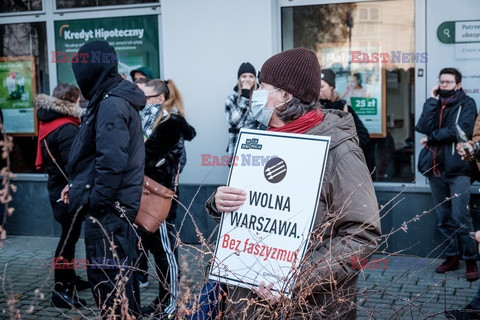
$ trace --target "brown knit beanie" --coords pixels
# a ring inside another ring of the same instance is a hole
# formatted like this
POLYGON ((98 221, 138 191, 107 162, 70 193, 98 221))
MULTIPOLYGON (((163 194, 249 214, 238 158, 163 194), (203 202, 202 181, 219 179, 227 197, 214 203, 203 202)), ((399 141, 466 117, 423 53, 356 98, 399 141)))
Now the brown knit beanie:
POLYGON ((321 72, 321 68, 315 53, 313 51, 303 48, 294 48, 280 53, 273 56, 264 63, 261 69, 259 80, 262 84, 264 82, 286 91, 304 102, 309 103, 317 100, 319 96, 321 81, 320 76, 321 72))

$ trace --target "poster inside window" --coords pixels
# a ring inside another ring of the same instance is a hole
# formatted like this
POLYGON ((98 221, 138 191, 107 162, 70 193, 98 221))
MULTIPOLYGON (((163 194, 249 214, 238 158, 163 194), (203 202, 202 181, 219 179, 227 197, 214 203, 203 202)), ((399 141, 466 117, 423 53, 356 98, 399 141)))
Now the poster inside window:
POLYGON ((37 129, 35 111, 33 105, 33 101, 35 94, 35 65, 33 56, 22 56, 20 57, 0 57, 0 103, 3 112, 5 129, 7 133, 21 135, 37 135, 37 129))

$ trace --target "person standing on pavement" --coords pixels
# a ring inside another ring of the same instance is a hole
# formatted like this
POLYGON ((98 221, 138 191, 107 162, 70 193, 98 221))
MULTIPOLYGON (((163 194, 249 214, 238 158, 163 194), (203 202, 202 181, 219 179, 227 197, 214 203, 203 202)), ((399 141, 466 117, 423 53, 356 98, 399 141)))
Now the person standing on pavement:
MULTIPOLYGON (((307 251, 295 275, 295 282, 291 299, 282 296, 283 302, 274 296, 267 285, 249 289, 238 286, 229 286, 223 319, 348 319, 356 319, 356 287, 358 272, 352 267, 352 257, 366 258, 377 249, 381 235, 379 211, 372 181, 359 145, 352 114, 336 110, 322 110, 318 99, 320 92, 320 66, 315 52, 302 48, 294 48, 272 56, 262 66, 260 77, 261 85, 252 98, 252 108, 257 120, 267 127, 269 131, 328 136, 331 140, 318 207, 307 251)), ((247 199, 245 191, 234 187, 218 187, 206 203, 206 210, 212 217, 219 218, 224 213, 238 211, 247 199)))
POLYGON ((455 150, 457 138, 456 124, 471 138, 477 111, 475 101, 464 93, 462 86, 462 75, 456 68, 445 68, 440 71, 439 78, 439 84, 432 89, 431 96, 425 103, 423 111, 417 124, 415 130, 425 135, 419 140, 425 149, 420 153, 418 169, 428 177, 434 204, 436 208, 439 232, 444 236, 447 245, 446 252, 446 260, 435 269, 438 274, 458 269, 461 256, 465 260, 466 268, 466 279, 473 282, 479 278, 476 260, 476 247, 473 239, 469 238, 469 232, 473 232, 473 227, 469 207, 472 169, 469 163, 462 160, 460 156, 455 150), (445 200, 451 197, 449 201, 445 200))
POLYGON ((91 288, 102 318, 138 316, 140 303, 138 283, 133 267, 137 258, 137 241, 133 223, 139 209, 144 173, 145 150, 139 113, 146 103, 145 94, 134 84, 121 78, 118 72, 118 59, 114 48, 104 41, 91 41, 80 47, 78 54, 86 57, 87 63, 72 63, 73 74, 83 95, 89 102, 83 124, 72 145, 67 168, 69 183, 62 193, 62 198, 69 203, 69 212, 74 213, 79 211, 86 216, 85 223, 85 235, 86 257, 90 263, 87 273, 91 288), (107 266, 101 261, 110 261, 107 266))
MULTIPOLYGON (((175 84, 171 79, 163 81, 155 79, 149 81, 143 89, 144 93, 147 98, 147 106, 153 110, 159 109, 157 116, 151 127, 151 133, 145 143, 145 175, 171 190, 175 190, 178 198, 178 177, 181 171, 180 162, 185 149, 184 142, 192 140, 196 134, 195 129, 186 122, 182 96, 175 84)), ((166 220, 154 234, 142 233, 142 245, 153 254, 159 280, 159 294, 152 303, 142 309, 142 315, 147 316, 153 316, 162 319, 174 319, 176 310, 176 301, 178 297, 179 283, 178 266, 176 254, 176 235, 175 224, 177 203, 174 199, 166 220)))
POLYGON ((83 217, 69 214, 67 205, 60 200, 61 192, 68 180, 65 173, 72 142, 79 130, 80 120, 84 113, 83 109, 79 106, 80 92, 79 88, 71 84, 61 83, 53 91, 53 97, 43 94, 39 94, 34 101, 39 122, 39 132, 36 163, 37 169, 46 168, 48 175, 48 181, 47 185, 50 202, 55 220, 61 225, 62 230, 52 263, 54 274, 55 284, 51 299, 52 305, 58 308, 80 308, 85 305, 85 300, 78 298, 76 291, 84 290, 89 288, 88 282, 82 280, 76 275, 73 264, 75 256, 75 248, 81 232, 83 217))
POLYGON ((253 91, 257 89, 257 84, 256 71, 252 64, 245 62, 240 65, 237 74, 237 84, 234 88, 234 93, 229 96, 228 97, 225 103, 225 113, 227 121, 229 125, 229 142, 227 147, 227 151, 229 156, 229 166, 233 162, 232 158, 235 151, 235 147, 240 129, 243 128, 258 129, 258 122, 256 122, 251 112, 251 99, 253 91))

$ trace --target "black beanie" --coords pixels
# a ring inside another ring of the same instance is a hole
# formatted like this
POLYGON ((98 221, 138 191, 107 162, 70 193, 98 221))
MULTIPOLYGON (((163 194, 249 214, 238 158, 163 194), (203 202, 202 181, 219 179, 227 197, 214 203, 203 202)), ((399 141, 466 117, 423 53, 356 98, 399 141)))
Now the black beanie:
POLYGON ((304 102, 309 103, 317 100, 319 95, 321 82, 320 80, 321 68, 315 53, 313 51, 303 48, 294 48, 275 55, 268 59, 262 66, 259 79, 260 82, 269 84, 286 91, 304 102))
POLYGON ((92 98, 96 92, 105 81, 110 78, 118 75, 118 58, 114 48, 104 41, 92 41, 86 43, 80 47, 78 54, 80 58, 77 62, 78 63, 72 62, 72 68, 75 78, 83 96, 88 100, 92 98))
POLYGON ((238 70, 237 78, 240 78, 241 75, 245 73, 251 73, 255 75, 256 77, 256 71, 252 64, 246 62, 241 64, 238 70))
POLYGON ((335 80, 336 76, 332 69, 322 69, 321 74, 321 80, 323 80, 325 81, 333 87, 335 88, 336 86, 335 80))

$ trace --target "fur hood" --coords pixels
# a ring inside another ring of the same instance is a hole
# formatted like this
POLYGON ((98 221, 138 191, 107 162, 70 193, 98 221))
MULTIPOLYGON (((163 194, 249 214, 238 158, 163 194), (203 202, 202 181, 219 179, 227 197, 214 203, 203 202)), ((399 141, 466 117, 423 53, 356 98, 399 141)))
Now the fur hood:
POLYGON ((42 110, 50 113, 49 111, 63 115, 71 116, 80 119, 84 114, 84 110, 77 104, 67 101, 63 100, 43 94, 40 94, 35 97, 34 104, 38 111, 42 110))

